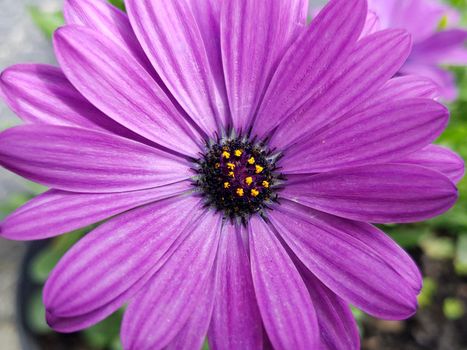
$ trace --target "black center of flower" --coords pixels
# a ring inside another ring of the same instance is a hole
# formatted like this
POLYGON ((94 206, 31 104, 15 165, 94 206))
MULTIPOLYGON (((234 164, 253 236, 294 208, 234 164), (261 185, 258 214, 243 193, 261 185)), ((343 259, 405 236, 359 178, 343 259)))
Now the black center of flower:
POLYGON ((244 222, 252 215, 256 213, 263 215, 265 210, 271 204, 277 200, 277 188, 283 182, 284 178, 278 171, 276 164, 280 154, 273 154, 266 146, 264 142, 259 142, 243 137, 230 137, 207 144, 206 151, 201 158, 197 160, 196 171, 198 175, 195 184, 205 198, 207 205, 223 212, 224 216, 232 220, 238 218, 244 222))

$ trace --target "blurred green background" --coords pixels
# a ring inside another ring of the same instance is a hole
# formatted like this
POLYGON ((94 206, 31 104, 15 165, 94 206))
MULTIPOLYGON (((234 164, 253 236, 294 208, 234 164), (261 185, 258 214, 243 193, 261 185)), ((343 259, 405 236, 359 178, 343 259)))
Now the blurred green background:
MULTIPOLYGON (((424 274, 424 287, 419 298, 420 310, 411 320, 396 322, 374 320, 355 308, 354 313, 359 325, 362 338, 362 347, 369 350, 402 349, 418 349, 463 350, 467 348, 467 180, 463 179, 459 184, 460 198, 456 206, 443 216, 420 224, 400 225, 382 225, 383 230, 389 234, 414 257, 424 274)), ((26 327, 29 331, 26 336, 34 336, 42 349, 121 349, 118 334, 122 311, 116 313, 103 322, 77 335, 62 337, 52 332, 44 321, 44 311, 41 301, 41 288, 51 270, 66 250, 91 228, 87 228, 54 239, 32 259, 27 272, 34 286, 25 300, 23 306, 26 311, 26 327)), ((450 68, 455 72, 460 90, 459 100, 449 105, 451 112, 451 121, 449 127, 438 142, 458 152, 463 158, 467 160, 467 68, 450 68)), ((45 38, 50 37, 53 32, 64 20, 61 12, 43 8, 39 0, 38 5, 28 7, 27 13, 45 38)), ((44 189, 39 186, 27 183, 19 190, 6 192, 0 206, 0 218, 5 216, 29 199, 44 189)), ((452 0, 448 1, 461 12, 463 25, 467 26, 467 0, 452 0)), ((123 8, 123 0, 110 0, 116 5, 123 8)), ((8 127, 9 122, 2 121, 2 128, 8 127)), ((4 343, 0 330, 0 345, 4 343)), ((7 350, 15 350, 14 344, 7 350)), ((0 307, 0 322, 2 309, 0 307)))

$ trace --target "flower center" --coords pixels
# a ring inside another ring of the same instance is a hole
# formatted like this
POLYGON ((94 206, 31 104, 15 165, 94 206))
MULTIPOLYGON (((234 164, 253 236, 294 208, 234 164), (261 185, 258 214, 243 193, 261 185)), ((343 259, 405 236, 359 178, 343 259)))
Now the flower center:
POLYGON ((252 215, 256 213, 263 215, 270 204, 277 201, 277 188, 283 182, 284 178, 277 170, 276 162, 279 158, 279 154, 274 154, 265 146, 264 142, 257 142, 244 137, 232 137, 218 140, 207 145, 206 151, 201 158, 197 160, 196 171, 198 175, 195 184, 206 200, 206 204, 224 213, 224 216, 232 220, 238 218, 245 222, 252 215))

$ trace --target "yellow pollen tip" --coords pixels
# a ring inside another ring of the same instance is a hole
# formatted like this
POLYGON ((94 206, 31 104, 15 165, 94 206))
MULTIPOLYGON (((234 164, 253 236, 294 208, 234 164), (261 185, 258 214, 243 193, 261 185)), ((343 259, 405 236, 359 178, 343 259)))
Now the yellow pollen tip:
POLYGON ((229 159, 230 157, 230 153, 226 151, 225 150, 222 154, 222 157, 226 159, 229 159))
POLYGON ((216 163, 215 166, 216 169, 219 169, 220 167, 220 163, 216 163))
POLYGON ((253 165, 255 163, 255 159, 256 158, 253 157, 249 158, 247 162, 251 165, 253 165))
POLYGON ((231 188, 230 187, 230 183, 228 182, 224 182, 224 184, 223 184, 225 189, 231 188))
POLYGON ((247 185, 251 185, 252 181, 253 183, 253 178, 251 177, 247 177, 246 179, 245 177, 245 182, 247 185))
POLYGON ((270 185, 268 181, 264 181, 263 180, 262 185, 264 188, 269 188, 270 185))
POLYGON ((239 197, 243 197, 244 195, 244 190, 241 188, 237 188, 236 193, 239 197))
POLYGON ((228 169, 233 170, 235 169, 235 164, 231 163, 227 163, 227 165, 228 169))
POLYGON ((234 172, 232 171, 231 170, 228 174, 228 176, 234 178, 235 176, 234 172))
POLYGON ((255 171, 257 174, 261 173, 264 169, 262 166, 258 165, 255 166, 255 171))
POLYGON ((256 189, 252 189, 251 192, 251 194, 253 197, 257 197, 258 196, 260 192, 256 189))
POLYGON ((242 154, 243 153, 242 150, 238 150, 238 149, 234 151, 234 153, 236 157, 240 157, 242 154))

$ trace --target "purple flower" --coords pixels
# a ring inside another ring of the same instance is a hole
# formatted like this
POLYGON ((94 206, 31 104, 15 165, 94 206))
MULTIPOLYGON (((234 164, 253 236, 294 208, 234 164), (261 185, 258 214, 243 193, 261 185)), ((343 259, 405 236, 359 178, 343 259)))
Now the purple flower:
POLYGON ((431 144, 448 124, 448 109, 432 99, 436 88, 429 80, 412 76, 393 78, 410 54, 411 38, 403 29, 384 30, 360 39, 367 12, 366 0, 332 0, 307 27, 307 0, 256 1, 252 0, 197 1, 127 0, 128 16, 103 2, 94 0, 67 0, 65 10, 67 25, 55 32, 54 45, 60 68, 41 65, 16 65, 1 73, 1 87, 7 103, 27 124, 6 130, 0 136, 0 161, 3 166, 27 178, 52 188, 10 215, 1 225, 2 237, 20 240, 42 239, 107 220, 87 235, 66 254, 48 279, 44 292, 48 323, 57 331, 70 332, 95 324, 129 301, 121 330, 124 349, 199 349, 207 333, 212 349, 359 349, 359 335, 348 305, 353 304, 371 315, 388 319, 403 319, 414 314, 421 281, 419 270, 407 254, 371 223, 413 222, 433 217, 449 209, 457 199, 456 183, 463 175, 463 161, 451 151, 431 144))
POLYGON ((456 10, 437 0, 369 0, 370 13, 367 27, 369 32, 383 28, 404 28, 412 35, 414 42, 413 50, 407 61, 400 70, 400 74, 415 74, 427 77, 433 80, 438 87, 440 96, 447 100, 454 100, 458 94, 454 75, 442 66, 448 65, 459 66, 467 65, 467 49, 465 45, 467 38, 467 31, 459 28, 459 15, 456 10))

